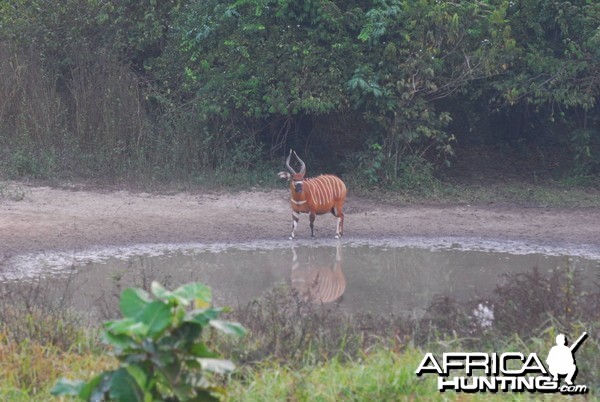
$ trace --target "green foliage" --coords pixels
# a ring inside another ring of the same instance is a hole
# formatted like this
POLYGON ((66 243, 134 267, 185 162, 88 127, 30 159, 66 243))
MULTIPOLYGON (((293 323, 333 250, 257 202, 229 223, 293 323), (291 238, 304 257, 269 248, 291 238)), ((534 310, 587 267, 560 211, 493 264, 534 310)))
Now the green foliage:
POLYGON ((36 178, 48 178, 52 176, 56 167, 56 161, 52 154, 48 152, 28 152, 22 149, 17 148, 11 153, 10 158, 6 163, 9 175, 15 177, 20 177, 24 176, 36 178))
POLYGON ((361 153, 357 155, 358 163, 358 167, 357 172, 360 176, 357 178, 365 180, 370 184, 376 184, 387 181, 389 177, 384 167, 385 157, 384 153, 382 151, 382 145, 375 143, 369 147, 369 151, 361 153))
POLYGON ((600 134, 597 130, 583 129, 577 129, 572 133, 571 144, 574 149, 574 155, 576 166, 576 172, 582 175, 596 174, 600 173, 600 134))
POLYGON ((433 156, 452 155, 451 143, 454 137, 445 130, 452 118, 448 112, 437 111, 439 100, 454 96, 467 88, 472 81, 494 76, 500 71, 497 66, 505 55, 503 38, 494 34, 503 23, 503 2, 474 3, 470 2, 453 3, 430 1, 407 2, 393 1, 375 2, 372 9, 366 14, 367 20, 359 36, 365 48, 372 56, 364 61, 355 71, 348 85, 354 107, 363 112, 376 129, 377 142, 382 144, 382 151, 392 168, 389 172, 393 178, 398 177, 400 158, 407 155, 422 155, 433 150, 433 156))
POLYGON ((577 176, 589 168, 585 154, 585 145, 594 143, 598 132, 598 100, 600 88, 597 78, 600 71, 598 20, 600 16, 600 5, 596 2, 581 1, 563 2, 538 0, 530 2, 511 3, 506 11, 507 27, 510 36, 512 56, 502 66, 504 73, 477 87, 475 102, 479 102, 478 113, 491 116, 483 126, 476 123, 476 127, 487 128, 487 135, 482 138, 494 144, 506 142, 513 146, 522 143, 560 152, 565 156, 562 165, 574 169, 577 176), (581 133, 591 130, 590 142, 581 133))
POLYGON ((141 289, 129 288, 121 294, 120 307, 123 319, 105 323, 104 342, 113 347, 115 355, 120 363, 120 368, 103 372, 87 382, 61 379, 52 391, 53 395, 70 395, 85 400, 144 401, 159 400, 187 401, 218 400, 213 394, 225 395, 225 390, 211 383, 210 373, 224 374, 232 371, 235 367, 231 361, 218 359, 216 354, 210 351, 200 338, 203 331, 210 327, 227 334, 242 336, 246 332, 239 324, 217 319, 223 309, 211 307, 212 291, 201 283, 191 283, 169 291, 156 282, 152 282, 152 295, 141 289))
POLYGON ((180 7, 182 1, 177 0, 159 1, 154 0, 132 1, 123 1, 69 0, 58 2, 50 2, 46 0, 18 0, 0 5, 0 32, 2 36, 22 46, 32 46, 35 52, 39 52, 50 67, 68 75, 77 57, 87 57, 97 52, 109 55, 118 55, 132 63, 143 71, 146 63, 149 63, 162 52, 160 44, 165 40, 172 12, 180 7))
POLYGON ((600 5, 596 2, 581 1, 569 2, 558 2, 543 0, 511 5, 507 11, 512 35, 515 39, 514 50, 517 56, 511 62, 511 67, 498 83, 498 88, 506 102, 513 105, 521 101, 537 105, 560 105, 564 107, 580 107, 588 111, 596 104, 599 84, 595 79, 598 73, 598 68, 600 37, 597 32, 600 13, 600 5))
POLYGON ((242 117, 245 122, 306 113, 318 115, 333 111, 343 106, 345 97, 343 84, 348 76, 357 47, 352 42, 353 34, 343 23, 341 6, 334 2, 309 1, 282 1, 192 2, 182 9, 177 22, 176 37, 179 41, 179 51, 186 60, 184 88, 195 94, 201 113, 208 122, 233 120, 242 117))
MULTIPOLYGON (((523 274, 507 275, 505 283, 483 299, 459 300, 449 297, 439 297, 418 317, 389 316, 370 313, 346 315, 337 307, 312 304, 285 288, 275 289, 232 312, 251 329, 253 336, 242 338, 213 336, 219 348, 240 356, 241 366, 229 380, 227 400, 325 400, 386 400, 439 399, 435 378, 416 378, 414 371, 426 352, 438 353, 463 351, 492 352, 516 351, 542 353, 554 346, 556 334, 564 333, 574 337, 584 332, 597 333, 600 328, 598 290, 578 275, 577 265, 565 258, 565 266, 550 273, 539 272, 535 269, 523 274), (481 302, 493 309, 495 318, 492 326, 478 324, 474 314, 481 302)), ((16 339, 8 333, 3 314, 0 328, 0 399, 11 401, 47 401, 49 388, 61 373, 79 376, 105 369, 117 376, 114 395, 134 402, 141 395, 135 391, 139 382, 144 382, 144 373, 134 367, 142 357, 142 353, 129 356, 130 362, 122 362, 119 370, 109 370, 115 361, 98 351, 97 339, 81 329, 81 336, 64 338, 65 344, 55 345, 45 341, 47 336, 16 339)), ((155 286, 154 297, 138 289, 129 289, 122 295, 120 307, 125 318, 137 316, 158 298, 165 303, 177 303, 200 296, 200 302, 191 302, 183 317, 209 297, 211 292, 203 285, 191 284, 174 291, 155 286)), ((600 372, 600 341, 591 336, 577 353, 579 372, 578 381, 591 387, 588 399, 597 401, 600 372)), ((487 400, 494 396, 489 394, 448 394, 451 400, 487 400)), ((64 379, 55 390, 67 395, 82 384, 64 379)), ((163 313, 147 316, 147 328, 164 326, 163 313)), ((61 317, 49 312, 32 319, 46 322, 61 317)), ((237 324, 232 328, 219 320, 211 326, 239 331, 237 324)), ((11 304, 13 292, 6 294, 2 312, 11 304)), ((31 319, 21 314, 14 316, 26 326, 31 319)), ((531 395, 515 396, 515 400, 531 400, 531 395)), ((146 331, 140 327, 131 330, 136 333, 146 331)), ((196 320, 205 323, 207 316, 196 320)), ((161 400, 176 400, 170 396, 161 400)), ((172 341, 165 337, 163 344, 172 341)))
POLYGON ((55 4, 46 0, 0 2, 0 75, 7 78, 0 84, 0 164, 9 176, 47 177, 54 176, 137 178, 168 181, 174 178, 219 177, 223 183, 234 182, 239 172, 261 172, 289 146, 307 149, 307 154, 334 172, 359 160, 365 169, 363 185, 388 185, 403 179, 418 158, 437 169, 452 160, 455 145, 492 144, 501 156, 518 148, 566 150, 563 164, 581 176, 598 175, 597 147, 600 119, 600 61, 599 3, 581 0, 569 2, 535 0, 524 2, 492 1, 375 0, 346 2, 325 0, 131 1, 66 0, 55 4))
POLYGON ((434 176, 434 165, 421 156, 413 154, 404 154, 398 153, 394 157, 386 155, 382 145, 375 143, 370 146, 368 151, 358 152, 349 157, 348 168, 352 173, 349 183, 355 189, 366 191, 370 188, 377 188, 385 190, 394 190, 409 191, 424 196, 436 188, 437 182, 434 176))

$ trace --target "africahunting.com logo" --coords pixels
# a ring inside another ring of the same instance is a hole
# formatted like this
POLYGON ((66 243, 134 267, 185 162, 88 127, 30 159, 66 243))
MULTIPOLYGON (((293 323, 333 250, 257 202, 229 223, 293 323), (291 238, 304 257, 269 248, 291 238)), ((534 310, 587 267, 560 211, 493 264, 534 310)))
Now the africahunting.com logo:
POLYGON ((557 392, 564 394, 583 394, 588 392, 588 386, 574 384, 577 369, 574 354, 588 336, 585 331, 571 346, 567 346, 566 336, 561 334, 556 337, 556 345, 551 348, 546 359, 547 369, 535 352, 526 356, 520 352, 494 353, 444 353, 440 362, 430 353, 426 353, 415 373, 418 377, 427 374, 438 374, 438 391, 443 392, 450 390, 468 392, 542 392, 546 393, 557 392), (564 376, 564 384, 561 385, 561 380, 564 376))

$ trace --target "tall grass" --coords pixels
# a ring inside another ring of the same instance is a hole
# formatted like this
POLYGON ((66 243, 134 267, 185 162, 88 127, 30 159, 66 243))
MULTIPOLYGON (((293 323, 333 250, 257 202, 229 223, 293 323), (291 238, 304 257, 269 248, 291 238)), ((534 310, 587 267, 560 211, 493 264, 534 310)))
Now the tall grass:
POLYGON ((0 73, 4 78, 0 87, 0 129, 3 152, 0 160, 6 173, 10 176, 25 176, 37 178, 46 178, 61 174, 85 176, 97 174, 113 174, 124 167, 124 163, 139 149, 143 135, 147 130, 146 114, 140 89, 141 83, 137 77, 112 56, 81 51, 69 66, 62 66, 64 71, 56 71, 44 62, 42 56, 34 47, 23 48, 0 42, 0 73))
POLYGON ((7 401, 46 401, 50 399, 49 391, 59 377, 69 377, 73 378, 90 377, 94 374, 115 365, 114 359, 108 355, 97 353, 84 346, 90 341, 72 343, 68 349, 50 344, 43 344, 38 341, 26 339, 18 342, 14 340, 7 334, 5 329, 0 329, 0 400, 7 401))
POLYGON ((562 395, 554 395, 506 393, 482 393, 474 394, 450 392, 440 393, 437 388, 437 380, 433 378, 419 378, 413 373, 423 357, 424 351, 418 348, 410 348, 400 353, 378 348, 372 352, 350 362, 343 362, 333 359, 322 364, 293 369, 287 365, 279 363, 266 363, 253 368, 243 368, 239 379, 232 381, 229 389, 231 401, 318 401, 322 402, 355 401, 474 401, 501 400, 522 401, 541 400, 548 401, 581 400, 598 401, 597 393, 587 394, 582 397, 566 397, 562 395))
POLYGON ((7 339, 18 343, 26 341, 35 342, 41 345, 51 345, 67 351, 74 344, 81 345, 88 340, 84 314, 73 312, 69 307, 75 290, 69 279, 63 284, 57 285, 44 281, 41 277, 33 281, 23 283, 13 282, 0 282, 0 328, 7 339))
POLYGON ((244 132, 232 122, 209 123, 196 109, 193 101, 176 105, 154 89, 116 56, 107 52, 82 49, 74 54, 65 65, 50 64, 33 46, 26 48, 0 41, 0 74, 3 78, 0 84, 0 177, 21 178, 61 179, 65 178, 169 182, 177 178, 209 184, 235 185, 244 182, 260 183, 274 175, 263 150, 256 140, 254 132, 244 132))
POLYGON ((86 325, 83 315, 74 312, 69 308, 72 291, 68 286, 58 289, 38 281, 34 283, 0 283, 0 401, 46 401, 50 399, 49 391, 60 376, 75 377, 87 377, 113 364, 113 359, 99 343, 96 329, 86 325))
POLYGON ((380 349, 350 362, 342 362, 335 358, 318 365, 310 365, 294 370, 288 365, 266 362, 256 367, 242 370, 243 378, 232 383, 230 392, 232 401, 282 401, 287 400, 306 401, 391 401, 406 398, 417 399, 428 396, 433 397, 437 392, 434 381, 425 382, 414 376, 414 367, 418 366, 422 355, 419 350, 412 348, 400 354, 380 349))

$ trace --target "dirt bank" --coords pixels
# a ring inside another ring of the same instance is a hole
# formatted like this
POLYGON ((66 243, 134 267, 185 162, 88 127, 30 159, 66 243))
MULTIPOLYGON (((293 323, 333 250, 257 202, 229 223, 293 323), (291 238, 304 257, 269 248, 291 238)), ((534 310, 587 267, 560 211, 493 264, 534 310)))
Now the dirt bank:
MULTIPOLYGON (((255 239, 281 239, 286 242, 291 228, 291 216, 288 191, 225 193, 160 195, 122 191, 63 189, 18 185, 19 196, 0 196, 0 261, 21 253, 55 250, 75 251, 98 245, 121 245, 141 243, 171 243, 184 242, 243 241, 255 239)), ((480 207, 463 205, 454 206, 389 205, 349 196, 346 206, 345 236, 352 238, 394 236, 451 236, 522 240, 528 242, 546 244, 583 244, 600 245, 600 209, 528 208, 514 206, 480 207)), ((332 237, 335 230, 335 218, 330 215, 317 217, 315 234, 319 237, 332 237)), ((298 237, 309 237, 308 216, 302 216, 297 233, 298 237)))

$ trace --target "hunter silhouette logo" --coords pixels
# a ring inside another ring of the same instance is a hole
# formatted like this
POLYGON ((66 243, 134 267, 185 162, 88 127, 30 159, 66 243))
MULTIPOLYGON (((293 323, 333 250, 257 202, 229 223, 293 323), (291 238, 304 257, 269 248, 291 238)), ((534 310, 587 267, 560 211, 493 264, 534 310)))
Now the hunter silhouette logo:
POLYGON ((567 340, 564 334, 556 335, 556 345, 551 348, 546 359, 547 369, 535 352, 526 356, 520 352, 494 353, 480 353, 476 352, 464 353, 456 352, 444 353, 439 361, 430 353, 426 353, 415 373, 418 377, 424 374, 437 374, 438 391, 443 392, 450 390, 461 392, 527 392, 542 392, 546 393, 559 392, 563 394, 583 394, 588 392, 588 387, 584 385, 574 385, 574 381, 578 369, 573 355, 589 335, 585 331, 571 346, 567 346, 567 340), (565 377, 565 384, 560 384, 561 377, 565 377))
POLYGON ((559 376, 566 375, 565 381, 567 385, 573 385, 573 381, 577 371, 577 369, 573 355, 577 349, 587 337, 587 332, 584 332, 571 347, 566 346, 566 337, 562 334, 556 335, 556 346, 552 347, 548 355, 546 362, 548 365, 548 370, 552 375, 554 381, 559 381, 559 376))

